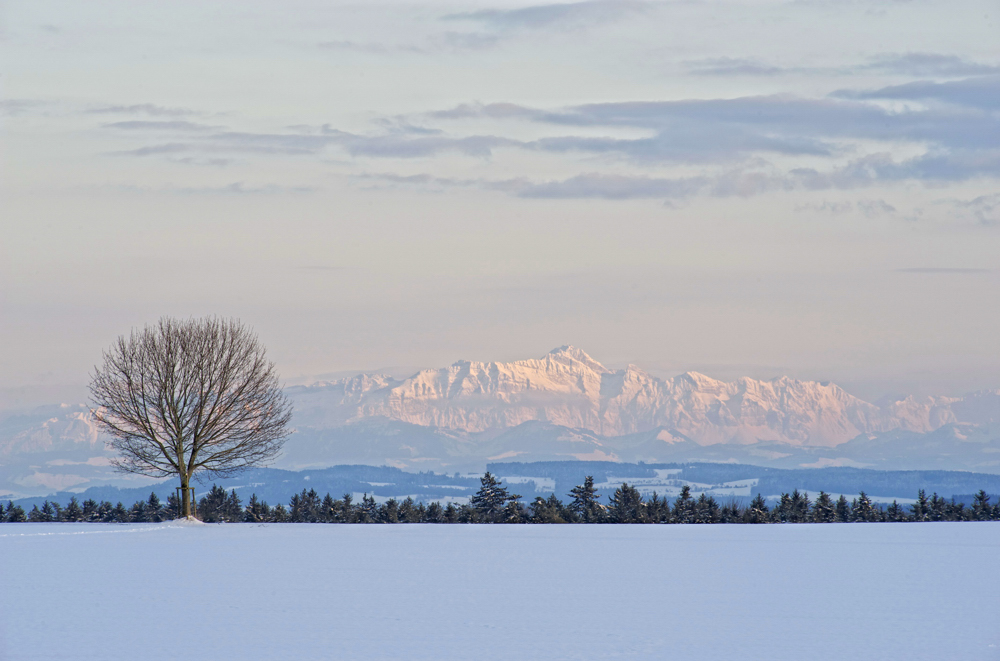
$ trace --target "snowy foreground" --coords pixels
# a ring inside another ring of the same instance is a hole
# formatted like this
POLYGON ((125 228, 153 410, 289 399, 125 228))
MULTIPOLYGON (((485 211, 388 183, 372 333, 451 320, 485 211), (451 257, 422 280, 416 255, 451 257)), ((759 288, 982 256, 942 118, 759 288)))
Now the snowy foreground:
POLYGON ((731 525, 698 526, 612 525, 344 525, 4 524, 0 531, 0 659, 202 660, 409 659, 560 659, 837 660, 999 660, 1000 523, 927 523, 921 524, 731 525))

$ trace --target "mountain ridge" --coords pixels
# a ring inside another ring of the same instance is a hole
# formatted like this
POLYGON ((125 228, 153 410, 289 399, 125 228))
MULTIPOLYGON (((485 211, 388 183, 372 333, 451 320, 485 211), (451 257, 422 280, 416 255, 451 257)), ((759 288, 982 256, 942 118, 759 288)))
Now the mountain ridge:
POLYGON ((620 436, 661 427, 673 429, 701 444, 777 442, 805 446, 837 446, 861 435, 899 430, 926 433, 951 423, 1000 419, 1000 391, 973 392, 971 405, 963 398, 905 398, 880 406, 857 398, 833 383, 799 380, 784 376, 765 381, 744 377, 726 383, 691 370, 671 379, 655 378, 633 364, 619 370, 610 370, 579 348, 564 344, 539 358, 506 362, 457 361, 448 367, 422 370, 404 380, 377 374, 362 374, 342 380, 288 389, 302 424, 317 427, 341 426, 372 417, 384 417, 417 425, 475 433, 511 428, 536 419, 575 429, 585 429, 604 436, 620 436))

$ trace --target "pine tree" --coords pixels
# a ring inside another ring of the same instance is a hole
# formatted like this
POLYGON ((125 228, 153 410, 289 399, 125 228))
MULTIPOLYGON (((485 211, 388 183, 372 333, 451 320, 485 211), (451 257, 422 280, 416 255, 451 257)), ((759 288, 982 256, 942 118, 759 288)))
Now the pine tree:
POLYGON ((860 491, 858 498, 853 503, 851 515, 853 521, 860 522, 872 522, 878 520, 875 507, 873 506, 872 502, 864 491, 860 491))
POLYGON ((288 512, 283 505, 279 503, 279 504, 274 507, 272 511, 272 516, 271 520, 276 523, 281 523, 288 522, 290 519, 288 512))
POLYGON ((208 523, 225 521, 227 501, 228 497, 225 489, 217 485, 213 484, 211 489, 198 503, 198 515, 201 520, 208 523))
POLYGON ((324 497, 320 507, 320 520, 324 522, 333 522, 337 520, 339 509, 337 503, 328 492, 324 497))
POLYGON ((352 523, 356 521, 357 513, 355 506, 353 504, 353 498, 351 493, 344 493, 342 500, 343 505, 342 508, 342 513, 340 516, 339 520, 344 523, 352 523))
POLYGON ((674 503, 673 512, 673 520, 677 523, 694 523, 694 503, 690 491, 689 485, 683 485, 680 494, 674 503))
POLYGON ((379 508, 376 520, 383 523, 399 523, 399 504, 394 498, 390 498, 379 508))
POLYGON ((52 522, 58 520, 58 514, 54 504, 47 500, 45 500, 40 511, 40 516, 39 520, 42 522, 52 522))
POLYGON ((5 520, 10 523, 17 523, 26 522, 28 518, 23 508, 19 505, 14 504, 9 500, 5 516, 5 520))
POLYGON ((224 520, 228 522, 238 522, 243 520, 243 510, 241 501, 234 488, 226 499, 224 506, 224 520))
POLYGON ((163 519, 172 520, 180 517, 181 507, 180 500, 175 493, 169 493, 167 500, 167 505, 163 512, 163 519))
POLYGON ((928 520, 935 521, 943 521, 948 518, 947 503, 943 497, 939 497, 936 492, 931 495, 928 520))
POLYGON ((488 522, 493 522, 500 519, 508 502, 516 502, 521 496, 508 493, 506 489, 488 470, 481 479, 481 488, 470 500, 470 504, 483 519, 488 522))
POLYGON ((989 503, 990 498, 984 490, 980 490, 975 496, 974 502, 972 510, 974 520, 984 521, 992 519, 992 508, 989 503))
POLYGON ((924 490, 920 489, 918 492, 918 497, 915 503, 911 504, 912 518, 915 521, 926 521, 930 519, 930 506, 924 490))
POLYGON ((244 516, 244 521, 254 523, 262 523, 270 520, 271 516, 270 509, 266 502, 259 501, 255 492, 246 506, 244 516))
POLYGON ((599 495, 594 485, 594 477, 589 475, 585 477, 584 484, 574 487, 569 494, 572 498, 569 509, 582 517, 585 522, 590 523, 600 520, 602 513, 602 508, 599 502, 599 495))
POLYGON ((137 501, 132 507, 129 514, 130 521, 139 523, 147 521, 146 512, 146 505, 145 501, 137 501))
POLYGON ((769 509, 762 494, 758 493, 751 503, 746 513, 745 518, 748 523, 765 523, 769 521, 769 509))
POLYGON ((419 523, 422 519, 422 513, 412 498, 408 496, 399 506, 398 518, 400 522, 407 523, 419 523))
POLYGON ((851 522, 851 508, 845 496, 841 494, 836 503, 835 509, 836 513, 836 522, 851 522))
POLYGON ((895 499, 886 511, 886 520, 890 522, 901 522, 907 520, 905 512, 902 506, 899 505, 895 499))
POLYGON ((611 521, 615 523, 638 523, 644 521, 644 504, 640 491, 624 482, 609 499, 608 514, 611 521))
POLYGON ((72 496, 66 508, 62 512, 61 520, 69 522, 78 522, 84 520, 83 511, 76 497, 72 496))
POLYGON ((163 520, 163 507, 160 500, 155 492, 151 492, 145 507, 147 519, 152 522, 159 522, 163 520))
POLYGON ((82 512, 83 520, 86 521, 93 522, 99 520, 98 511, 99 504, 93 499, 88 499, 83 503, 82 512))
POLYGON ((115 506, 111 512, 112 521, 120 523, 129 523, 129 514, 121 502, 119 501, 115 506))
POLYGON ((459 520, 459 511, 452 502, 448 502, 443 511, 444 523, 457 523, 459 520))
POLYGON ((821 490, 816 500, 813 504, 811 516, 812 521, 818 523, 829 523, 837 520, 837 514, 836 509, 830 495, 821 490))
POLYGON ((444 511, 439 502, 432 502, 427 508, 423 521, 429 523, 441 523, 445 521, 444 511))
POLYGON ((114 509, 109 501, 102 501, 98 508, 98 520, 102 522, 112 522, 114 519, 114 509))
POLYGON ((708 495, 704 492, 702 492, 696 502, 695 506, 694 523, 719 523, 719 508, 717 503, 713 497, 708 495))

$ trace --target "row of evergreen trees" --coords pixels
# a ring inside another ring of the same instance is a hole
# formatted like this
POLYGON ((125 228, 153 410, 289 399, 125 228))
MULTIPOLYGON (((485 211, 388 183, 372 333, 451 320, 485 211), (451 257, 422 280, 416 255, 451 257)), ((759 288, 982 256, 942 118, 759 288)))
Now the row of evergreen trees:
MULTIPOLYGON (((808 493, 783 494, 777 504, 770 508, 760 493, 745 507, 734 501, 723 504, 703 493, 695 499, 686 485, 672 503, 656 494, 646 500, 635 487, 624 483, 602 504, 591 476, 570 492, 568 505, 554 495, 525 504, 519 495, 510 493, 489 471, 481 479, 481 489, 465 504, 418 503, 409 497, 402 501, 390 499, 380 504, 366 494, 356 503, 350 493, 337 500, 328 494, 322 499, 315 490, 305 490, 293 496, 287 508, 281 504, 272 507, 253 495, 245 507, 234 490, 228 493, 217 485, 197 503, 198 517, 207 522, 403 523, 821 523, 844 522, 967 521, 1000 520, 1000 502, 991 505, 989 496, 981 489, 970 506, 919 490, 917 501, 906 507, 894 502, 886 507, 874 502, 863 492, 849 502, 842 494, 836 501, 823 491, 812 501, 808 493)), ((29 512, 11 503, 0 505, 0 522, 90 521, 99 522, 157 522, 178 517, 178 499, 172 494, 164 505, 153 492, 148 500, 135 503, 131 508, 90 499, 80 504, 74 496, 66 507, 47 501, 29 512)))

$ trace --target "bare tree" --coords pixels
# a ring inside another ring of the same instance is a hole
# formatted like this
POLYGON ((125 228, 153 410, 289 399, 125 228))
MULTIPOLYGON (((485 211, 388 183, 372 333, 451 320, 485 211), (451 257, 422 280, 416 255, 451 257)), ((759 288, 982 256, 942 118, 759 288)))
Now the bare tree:
POLYGON ((157 324, 121 337, 104 355, 103 365, 95 369, 90 386, 96 421, 112 437, 111 445, 121 455, 112 462, 119 471, 156 477, 179 476, 181 488, 181 512, 186 518, 192 514, 191 477, 200 470, 207 476, 228 476, 276 457, 290 431, 291 406, 282 391, 275 370, 253 333, 238 321, 213 318, 182 321, 163 317, 157 324))

